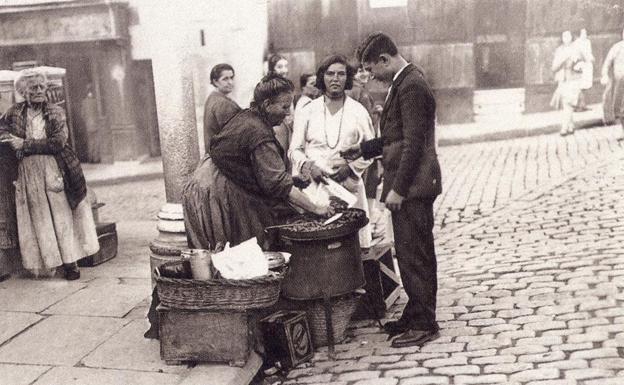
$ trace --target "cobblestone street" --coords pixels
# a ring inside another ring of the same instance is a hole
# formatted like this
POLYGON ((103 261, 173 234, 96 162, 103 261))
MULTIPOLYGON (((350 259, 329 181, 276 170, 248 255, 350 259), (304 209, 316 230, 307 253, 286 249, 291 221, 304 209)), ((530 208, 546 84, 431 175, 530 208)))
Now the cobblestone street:
MULTIPOLYGON (((329 360, 325 349, 318 351, 311 365, 290 371, 286 383, 361 385, 372 384, 520 384, 543 385, 576 384, 600 385, 621 384, 624 376, 624 259, 620 252, 624 239, 624 202, 624 152, 616 139, 620 127, 609 126, 579 131, 566 138, 552 135, 440 148, 445 193, 436 201, 437 228, 435 232, 439 266, 438 320, 442 329, 441 338, 421 348, 393 349, 374 321, 354 323, 346 343, 337 346, 337 360, 329 360)), ((95 188, 98 198, 108 204, 102 210, 102 217, 119 221, 153 219, 165 200, 162 180, 95 188)), ((396 319, 405 300, 402 296, 386 315, 396 319)))
MULTIPOLYGON (((610 138, 607 127, 575 134, 576 147, 569 140, 553 136, 487 144, 485 152, 495 153, 494 144, 506 153, 529 154, 532 148, 577 148, 575 150, 543 157, 550 163, 535 162, 539 168, 519 176, 517 184, 502 178, 484 178, 500 185, 524 186, 495 199, 490 211, 466 226, 452 230, 449 226, 438 231, 439 280, 438 315, 441 326, 441 338, 421 348, 393 349, 373 322, 362 322, 353 329, 347 343, 339 346, 338 360, 327 360, 326 353, 316 354, 313 366, 290 371, 288 383, 367 384, 520 384, 543 385, 574 384, 621 384, 624 376, 624 259, 620 251, 624 242, 624 205, 620 198, 624 192, 624 155, 610 138), (572 172, 572 177, 565 181, 560 180, 565 172, 572 172), (547 183, 559 179, 559 185, 547 183), (578 146, 581 138, 587 145, 578 146)), ((389 316, 396 316, 403 304, 404 298, 390 310, 389 316)), ((474 183, 473 187, 492 192, 493 186, 474 183)), ((446 148, 441 151, 446 161, 451 153, 446 148)), ((467 158, 479 159, 461 149, 467 158)), ((493 163, 482 155, 484 164, 493 163)), ((452 173, 451 180, 462 176, 452 173)), ((504 187, 495 191, 509 191, 504 187)), ((457 160, 458 166, 466 162, 457 160)))

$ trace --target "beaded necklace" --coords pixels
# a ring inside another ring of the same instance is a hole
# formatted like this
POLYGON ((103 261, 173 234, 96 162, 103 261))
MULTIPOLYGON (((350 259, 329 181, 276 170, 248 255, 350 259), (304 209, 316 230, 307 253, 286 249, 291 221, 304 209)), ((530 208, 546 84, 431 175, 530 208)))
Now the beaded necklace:
POLYGON ((338 133, 335 144, 333 146, 329 144, 329 143, 326 126, 327 108, 326 104, 324 103, 323 102, 324 110, 324 126, 323 124, 324 129, 324 133, 327 146, 331 149, 335 149, 338 145, 340 141, 341 132, 344 113, 344 105, 347 97, 343 97, 343 102, 341 114, 339 124, 339 128, 338 133))

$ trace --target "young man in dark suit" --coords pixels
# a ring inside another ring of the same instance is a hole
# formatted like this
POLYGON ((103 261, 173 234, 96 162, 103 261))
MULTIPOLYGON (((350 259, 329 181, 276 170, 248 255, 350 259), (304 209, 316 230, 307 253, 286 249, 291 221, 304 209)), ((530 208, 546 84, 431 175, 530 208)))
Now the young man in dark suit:
POLYGON ((352 147, 343 152, 344 157, 350 159, 362 156, 366 159, 381 155, 384 169, 384 182, 381 199, 392 213, 392 220, 394 229, 395 247, 404 288, 409 300, 399 320, 387 322, 383 327, 391 337, 398 335, 392 342, 392 347, 417 346, 437 338, 439 329, 436 319, 437 267, 433 234, 433 203, 441 191, 441 174, 435 146, 435 98, 420 69, 409 63, 400 55, 394 42, 384 33, 373 33, 364 40, 358 49, 357 54, 365 69, 377 79, 391 83, 381 117, 380 124, 381 137, 352 147))

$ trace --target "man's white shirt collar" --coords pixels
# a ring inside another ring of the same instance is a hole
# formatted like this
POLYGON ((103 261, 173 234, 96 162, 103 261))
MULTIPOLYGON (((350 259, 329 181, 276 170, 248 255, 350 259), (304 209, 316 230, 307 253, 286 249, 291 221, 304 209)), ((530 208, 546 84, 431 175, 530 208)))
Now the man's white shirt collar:
POLYGON ((385 99, 386 103, 388 99, 391 91, 392 89, 392 84, 405 69, 410 63, 408 61, 394 76, 391 84, 389 88, 388 89, 387 94, 385 99))
POLYGON ((408 62, 394 75, 393 79, 393 83, 403 71, 410 63, 408 62))

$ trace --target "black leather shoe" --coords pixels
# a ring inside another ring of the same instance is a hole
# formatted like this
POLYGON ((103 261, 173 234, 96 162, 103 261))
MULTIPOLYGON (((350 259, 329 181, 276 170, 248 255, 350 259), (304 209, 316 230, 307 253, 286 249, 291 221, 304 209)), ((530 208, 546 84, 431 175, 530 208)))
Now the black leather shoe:
POLYGON ((76 263, 72 263, 74 264, 65 264, 63 265, 64 269, 64 275, 66 280, 71 281, 76 280, 80 278, 80 271, 76 263))
POLYGON ((390 337, 390 338, 397 335, 409 330, 409 327, 407 323, 399 319, 400 320, 394 321, 390 321, 386 322, 383 326, 384 331, 391 336, 390 337))
POLYGON ((394 339, 391 344, 392 347, 398 348, 402 347, 421 346, 430 341, 437 339, 439 335, 438 331, 426 331, 416 330, 410 329, 394 339))

